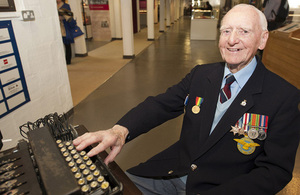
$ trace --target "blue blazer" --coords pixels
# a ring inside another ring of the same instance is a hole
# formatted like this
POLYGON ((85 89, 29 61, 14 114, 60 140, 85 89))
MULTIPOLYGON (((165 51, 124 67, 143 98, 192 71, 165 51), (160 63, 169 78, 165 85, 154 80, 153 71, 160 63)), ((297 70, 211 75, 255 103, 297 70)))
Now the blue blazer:
POLYGON ((299 90, 275 74, 266 69, 258 58, 258 63, 254 72, 215 128, 211 135, 209 135, 214 117, 223 75, 225 63, 216 63, 197 66, 179 83, 169 88, 166 92, 155 97, 150 97, 127 113, 118 123, 129 129, 128 141, 144 133, 168 120, 184 114, 181 136, 177 142, 162 152, 141 164, 128 170, 131 174, 148 177, 174 177, 187 175, 186 194, 235 194, 239 195, 268 194, 274 194, 281 190, 291 179, 295 160, 296 151, 299 144, 300 117, 299 110, 300 95, 299 90), (265 115, 269 117, 267 136, 265 140, 253 140, 259 145, 251 155, 242 154, 237 147, 237 142, 233 139, 241 139, 243 136, 230 132, 231 128, 245 113, 251 113, 265 115), (197 97, 203 97, 200 114, 195 114, 191 111, 197 97), (188 94, 190 99, 185 107, 184 102, 188 94), (246 105, 241 103, 246 101, 246 105))

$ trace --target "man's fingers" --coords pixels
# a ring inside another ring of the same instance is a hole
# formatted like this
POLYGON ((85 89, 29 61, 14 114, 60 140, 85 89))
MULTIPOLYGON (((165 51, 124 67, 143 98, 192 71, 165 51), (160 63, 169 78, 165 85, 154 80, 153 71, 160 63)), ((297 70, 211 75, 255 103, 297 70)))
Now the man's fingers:
POLYGON ((107 166, 110 162, 114 161, 115 157, 120 153, 121 149, 121 147, 117 146, 115 147, 113 147, 111 151, 104 161, 104 162, 107 166))
POLYGON ((73 143, 75 146, 79 145, 82 141, 83 139, 84 141, 84 137, 88 135, 88 133, 83 134, 82 136, 80 136, 73 140, 73 143))
POLYGON ((98 133, 97 131, 97 135, 94 131, 93 133, 86 133, 83 135, 77 138, 73 141, 73 143, 76 147, 76 149, 80 151, 84 149, 88 146, 95 143, 100 142, 101 142, 101 133, 98 133))
POLYGON ((91 157, 105 150, 110 147, 113 149, 111 151, 105 160, 106 161, 104 161, 107 165, 110 161, 111 163, 120 152, 123 145, 125 141, 124 142, 126 136, 124 133, 124 135, 116 130, 109 129, 111 130, 99 131, 95 132, 87 133, 77 138, 73 141, 73 143, 76 148, 76 149, 80 151, 84 149, 88 146, 97 143, 99 143, 96 147, 92 148, 87 154, 87 156, 91 157))
POLYGON ((95 147, 90 150, 87 154, 87 156, 91 157, 103 151, 108 147, 106 146, 101 142, 102 143, 100 143, 95 147))

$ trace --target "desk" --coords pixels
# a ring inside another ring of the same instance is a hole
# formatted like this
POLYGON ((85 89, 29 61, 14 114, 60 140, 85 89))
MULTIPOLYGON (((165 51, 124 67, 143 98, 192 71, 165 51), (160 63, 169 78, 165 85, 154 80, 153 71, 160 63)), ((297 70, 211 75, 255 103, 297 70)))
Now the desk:
MULTIPOLYGON (((264 50, 263 55, 262 61, 268 69, 272 71, 280 76, 286 80, 299 89, 300 89, 300 64, 299 66, 300 57, 299 53, 300 49, 300 28, 291 32, 283 31, 278 30, 270 32, 268 41, 264 50)), ((287 26, 282 28, 288 28, 287 26)))
MULTIPOLYGON (((108 167, 112 173, 117 179, 119 181, 123 184, 123 189, 122 194, 125 195, 142 195, 142 194, 132 181, 131 181, 123 171, 118 165, 115 161, 114 161, 110 163, 108 167)), ((76 126, 75 128, 79 135, 82 135, 89 131, 82 125, 78 125, 80 126, 76 126)), ((102 159, 105 159, 107 155, 108 155, 106 151, 104 151, 98 154, 102 159)), ((94 144, 93 146, 95 146, 94 144)))

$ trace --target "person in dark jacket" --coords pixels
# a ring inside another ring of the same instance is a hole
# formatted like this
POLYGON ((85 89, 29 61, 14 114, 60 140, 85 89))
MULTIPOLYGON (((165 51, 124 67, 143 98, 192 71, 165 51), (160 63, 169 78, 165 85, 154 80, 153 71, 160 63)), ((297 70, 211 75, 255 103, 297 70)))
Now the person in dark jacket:
POLYGON ((266 17, 268 24, 268 30, 270 31, 275 30, 280 27, 281 23, 278 23, 275 21, 277 13, 278 13, 280 6, 282 0, 264 0, 263 5, 263 11, 266 17))
POLYGON ((258 49, 264 49, 269 35, 266 18, 263 13, 252 5, 240 4, 232 8, 223 18, 220 29, 219 50, 225 62, 220 62, 197 66, 177 84, 171 87, 164 93, 154 97, 149 97, 122 117, 111 129, 84 134, 73 141, 76 149, 81 150, 94 143, 100 143, 89 152, 87 156, 93 156, 110 147, 111 151, 104 162, 107 164, 112 161, 121 150, 125 143, 161 124, 180 115, 184 114, 180 139, 170 147, 141 164, 128 170, 128 175, 141 191, 145 194, 199 194, 203 195, 216 194, 248 195, 257 194, 275 194, 285 187, 292 177, 296 153, 299 143, 300 116, 299 109, 300 95, 299 90, 277 75, 269 71, 255 55, 258 49))
POLYGON ((209 2, 210 1, 206 1, 205 3, 204 10, 213 10, 213 8, 209 2))
POLYGON ((74 39, 71 32, 70 31, 70 22, 72 22, 73 18, 73 14, 71 11, 70 5, 66 3, 65 4, 65 0, 57 0, 57 5, 60 23, 61 30, 63 42, 65 47, 65 54, 66 62, 68 65, 71 64, 72 53, 71 48, 71 44, 74 43, 74 39))

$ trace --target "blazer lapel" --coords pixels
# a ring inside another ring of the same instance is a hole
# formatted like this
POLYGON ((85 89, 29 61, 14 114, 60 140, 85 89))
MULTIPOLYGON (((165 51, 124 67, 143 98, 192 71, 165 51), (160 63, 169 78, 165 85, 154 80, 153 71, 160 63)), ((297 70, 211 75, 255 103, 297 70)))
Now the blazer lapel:
MULTIPOLYGON (((203 146, 198 150, 197 157, 198 158, 206 152, 222 138, 227 132, 231 130, 231 126, 234 126, 239 119, 254 105, 254 101, 253 96, 258 93, 261 93, 262 89, 264 75, 266 70, 262 63, 258 60, 257 66, 254 72, 238 95, 233 102, 217 125, 214 130, 210 136, 206 137, 207 138, 203 146), (242 102, 246 102, 246 105, 242 104, 242 102)), ((206 131, 203 133, 207 134, 207 130, 211 128, 203 125, 204 129, 200 129, 206 131)), ((215 110, 216 106, 211 105, 211 109, 215 110)), ((206 118, 211 117, 213 121, 214 116, 210 115, 206 118)), ((199 139, 202 141, 204 139, 199 139)), ((214 95, 216 94, 211 94, 214 95)))
POLYGON ((224 63, 220 68, 212 71, 207 77, 208 85, 207 83, 205 94, 205 99, 203 105, 201 109, 202 110, 201 115, 201 122, 199 134, 199 143, 201 144, 205 143, 205 142, 209 136, 211 125, 213 121, 217 104, 220 89, 224 72, 224 63))

